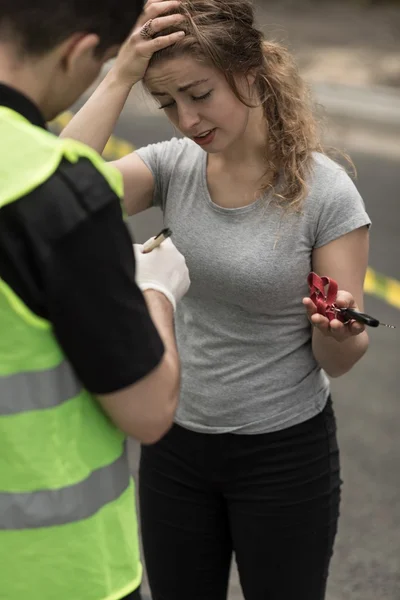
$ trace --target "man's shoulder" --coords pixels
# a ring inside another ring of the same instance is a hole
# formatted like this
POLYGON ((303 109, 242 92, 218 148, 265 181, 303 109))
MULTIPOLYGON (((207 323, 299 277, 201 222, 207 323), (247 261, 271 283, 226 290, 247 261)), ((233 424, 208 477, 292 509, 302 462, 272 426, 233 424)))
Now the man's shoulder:
POLYGON ((35 237, 40 236, 44 239, 55 241, 62 238, 112 204, 120 202, 118 197, 113 191, 104 177, 88 159, 82 158, 73 164, 64 158, 55 172, 44 182, 16 202, 9 204, 4 211, 4 218, 11 217, 14 223, 18 221, 23 229, 27 231, 35 231, 35 237))
POLYGON ((94 211, 96 212, 111 201, 115 200, 119 201, 118 197, 104 176, 88 158, 82 157, 78 161, 73 163, 63 159, 53 176, 46 182, 44 190, 46 194, 52 187, 56 186, 63 190, 65 194, 69 194, 75 197, 82 205, 82 207, 90 212, 94 211))

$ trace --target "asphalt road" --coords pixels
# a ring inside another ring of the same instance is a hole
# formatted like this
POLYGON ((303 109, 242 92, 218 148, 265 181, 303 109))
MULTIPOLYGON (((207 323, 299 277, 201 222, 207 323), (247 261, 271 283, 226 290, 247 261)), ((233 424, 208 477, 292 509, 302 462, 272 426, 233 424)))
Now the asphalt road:
MULTIPOLYGON (((340 528, 330 578, 328 600, 400 600, 400 437, 398 432, 400 424, 400 355, 399 351, 400 329, 400 312, 377 299, 366 297, 366 310, 377 316, 381 321, 398 325, 396 330, 381 328, 370 330, 371 344, 367 355, 350 373, 332 384, 338 422, 344 484, 340 528)), ((400 163, 369 154, 352 154, 358 170, 357 184, 372 219, 370 265, 379 272, 400 280, 398 232, 400 225, 400 208, 398 194, 400 163)), ((129 111, 121 118, 115 134, 139 146, 169 138, 175 133, 167 121, 130 115, 129 111)), ((130 223, 137 241, 143 241, 159 230, 162 222, 160 213, 153 209, 132 219, 130 223)), ((229 600, 238 600, 242 598, 235 570, 233 570, 229 600)), ((132 467, 136 474, 139 447, 133 442, 131 448, 132 467)))

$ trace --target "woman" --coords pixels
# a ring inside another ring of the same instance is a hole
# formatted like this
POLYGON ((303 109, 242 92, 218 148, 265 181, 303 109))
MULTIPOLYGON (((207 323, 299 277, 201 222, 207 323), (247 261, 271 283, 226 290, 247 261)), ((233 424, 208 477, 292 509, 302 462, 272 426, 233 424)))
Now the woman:
POLYGON ((176 328, 183 369, 181 400, 173 429, 156 445, 142 448, 140 471, 140 501, 145 559, 154 600, 225 600, 231 561, 234 552, 245 600, 322 600, 325 596, 327 576, 338 521, 340 488, 338 448, 328 379, 348 372, 367 350, 367 334, 359 323, 330 320, 318 313, 308 295, 307 276, 311 270, 334 279, 340 284, 336 305, 363 308, 363 284, 368 258, 368 216, 358 192, 343 169, 323 153, 305 89, 289 54, 280 45, 265 42, 253 22, 253 11, 249 0, 185 0, 179 3, 149 1, 142 19, 108 76, 64 133, 84 140, 101 152, 134 83, 142 79, 145 86, 184 137, 146 147, 114 163, 124 175, 126 210, 132 215, 155 205, 163 209, 165 225, 172 229, 174 242, 186 258, 192 281, 190 292, 176 310, 176 328), (178 41, 167 36, 184 31, 178 41))

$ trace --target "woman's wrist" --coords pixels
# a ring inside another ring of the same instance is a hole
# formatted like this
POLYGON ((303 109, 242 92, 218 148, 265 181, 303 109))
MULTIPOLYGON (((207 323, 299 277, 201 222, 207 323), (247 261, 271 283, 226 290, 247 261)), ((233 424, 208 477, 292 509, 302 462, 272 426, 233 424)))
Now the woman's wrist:
POLYGON ((124 73, 123 69, 116 64, 114 64, 111 68, 107 75, 105 79, 112 88, 118 89, 124 92, 128 95, 134 86, 140 81, 140 77, 132 77, 132 75, 128 76, 128 75, 124 73))
POLYGON ((350 337, 343 341, 338 341, 332 337, 323 335, 316 327, 313 331, 312 347, 314 355, 321 368, 325 370, 330 377, 338 377, 348 372, 362 357, 366 353, 369 343, 368 333, 365 331, 356 336, 350 337))

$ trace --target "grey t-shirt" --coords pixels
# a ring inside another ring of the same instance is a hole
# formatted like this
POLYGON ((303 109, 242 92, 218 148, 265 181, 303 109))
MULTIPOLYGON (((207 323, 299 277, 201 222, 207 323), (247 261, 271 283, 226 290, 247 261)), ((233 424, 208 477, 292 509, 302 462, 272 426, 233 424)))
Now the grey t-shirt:
POLYGON ((213 203, 208 191, 206 176, 207 154, 190 139, 175 139, 148 146, 136 151, 155 177, 154 205, 162 207, 165 225, 172 229, 174 243, 186 258, 192 283, 188 295, 177 305, 176 330, 182 365, 182 383, 180 404, 176 416, 177 423, 191 430, 209 433, 257 434, 286 428, 311 418, 323 409, 329 394, 329 381, 313 356, 311 345, 311 329, 301 299, 308 295, 307 276, 311 269, 312 251, 359 227, 370 224, 363 202, 352 181, 341 167, 322 154, 315 154, 315 164, 302 214, 286 214, 266 196, 245 207, 232 209, 223 208, 213 203))

